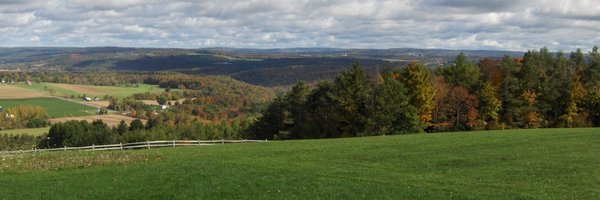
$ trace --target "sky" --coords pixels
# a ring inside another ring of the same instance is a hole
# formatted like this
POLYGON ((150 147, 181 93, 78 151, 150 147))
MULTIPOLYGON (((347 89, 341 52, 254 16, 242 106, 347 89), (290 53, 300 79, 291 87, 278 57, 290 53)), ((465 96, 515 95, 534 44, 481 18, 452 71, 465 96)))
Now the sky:
POLYGON ((545 46, 554 51, 572 51, 578 48, 589 50, 595 45, 600 45, 600 0, 391 0, 259 0, 239 1, 225 0, 209 1, 175 0, 171 1, 151 0, 0 0, 0 46, 8 47, 23 46, 74 46, 78 47, 99 46, 198 48, 210 47, 264 48, 318 47, 337 48, 436 48, 453 49, 522 50, 537 49, 545 46))

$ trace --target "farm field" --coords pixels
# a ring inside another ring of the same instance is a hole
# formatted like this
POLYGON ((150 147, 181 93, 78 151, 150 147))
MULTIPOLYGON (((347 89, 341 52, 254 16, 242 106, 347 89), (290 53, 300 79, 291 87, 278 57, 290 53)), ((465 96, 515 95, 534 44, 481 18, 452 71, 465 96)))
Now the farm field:
POLYGON ((0 168, 0 194, 15 199, 104 199, 108 197, 116 199, 335 199, 598 199, 600 195, 600 156, 600 129, 531 129, 526 130, 489 131, 369 137, 341 139, 308 140, 171 148, 129 151, 99 152, 60 152, 4 156, 0 168))
POLYGON ((47 134, 50 127, 44 127, 42 128, 34 128, 16 129, 4 130, 0 130, 0 135, 7 134, 14 135, 18 135, 23 134, 37 136, 39 135, 43 135, 47 134))
POLYGON ((0 84, 0 99, 20 99, 29 98, 44 97, 47 96, 43 94, 38 92, 20 87, 14 86, 15 85, 0 84))
MULTIPOLYGON (((52 124, 60 122, 64 122, 72 120, 76 120, 78 121, 85 120, 91 122, 99 119, 103 121, 105 123, 110 126, 115 126, 117 125, 123 120, 129 124, 132 121, 136 119, 131 117, 120 115, 94 115, 90 116, 70 117, 59 118, 49 119, 52 124)), ((147 120, 142 120, 145 124, 147 120)))
POLYGON ((110 102, 106 100, 102 100, 98 101, 81 101, 81 103, 92 106, 98 108, 105 108, 109 106, 110 104, 110 102))
POLYGON ((92 115, 96 114, 97 109, 91 106, 85 105, 78 103, 60 99, 56 98, 29 98, 27 99, 0 99, 0 105, 5 109, 19 105, 30 105, 39 106, 47 108, 48 115, 53 118, 59 117, 72 116, 83 116, 92 115))
POLYGON ((45 94, 49 94, 48 89, 54 89, 54 96, 68 97, 73 96, 81 96, 85 95, 91 97, 97 97, 101 98, 106 95, 112 96, 116 98, 123 98, 131 95, 137 93, 146 93, 144 92, 159 93, 165 90, 155 85, 139 84, 138 83, 138 87, 102 86, 71 84, 49 83, 35 83, 32 85, 28 85, 24 83, 21 83, 17 86, 24 88, 34 90, 41 93, 45 94))

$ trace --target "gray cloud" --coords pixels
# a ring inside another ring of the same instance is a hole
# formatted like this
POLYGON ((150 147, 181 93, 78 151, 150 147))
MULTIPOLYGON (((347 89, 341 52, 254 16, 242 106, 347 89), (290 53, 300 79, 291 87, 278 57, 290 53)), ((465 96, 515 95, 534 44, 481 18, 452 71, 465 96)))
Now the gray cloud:
POLYGON ((192 48, 217 46, 267 48, 290 47, 392 48, 407 47, 418 48, 489 49, 524 50, 546 46, 551 49, 569 51, 579 48, 587 49, 596 44, 600 44, 600 16, 600 3, 596 0, 563 1, 543 0, 520 1, 516 0, 364 0, 251 0, 245 1, 223 0, 218 1, 186 0, 171 1, 155 0, 108 0, 102 1, 80 0, 17 1, 12 0, 0 0, 0 46, 124 46, 147 47, 177 47, 192 48))

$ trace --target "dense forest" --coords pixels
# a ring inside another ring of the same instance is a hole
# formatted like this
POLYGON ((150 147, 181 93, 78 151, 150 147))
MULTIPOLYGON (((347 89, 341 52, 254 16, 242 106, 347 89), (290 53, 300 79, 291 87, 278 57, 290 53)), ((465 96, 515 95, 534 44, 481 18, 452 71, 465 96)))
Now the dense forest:
POLYGON ((453 63, 431 70, 427 69, 420 63, 414 62, 402 68, 385 70, 374 77, 369 77, 360 66, 354 65, 352 69, 341 74, 332 81, 324 81, 311 88, 301 81, 287 93, 276 98, 263 113, 262 117, 250 127, 251 138, 284 139, 347 137, 371 135, 382 135, 415 132, 433 132, 467 130, 560 127, 591 127, 600 125, 600 53, 596 46, 587 55, 580 50, 570 53, 568 57, 562 52, 552 53, 546 48, 528 51, 521 57, 506 56, 498 60, 486 58, 476 63, 471 62, 464 53, 459 54, 453 63))

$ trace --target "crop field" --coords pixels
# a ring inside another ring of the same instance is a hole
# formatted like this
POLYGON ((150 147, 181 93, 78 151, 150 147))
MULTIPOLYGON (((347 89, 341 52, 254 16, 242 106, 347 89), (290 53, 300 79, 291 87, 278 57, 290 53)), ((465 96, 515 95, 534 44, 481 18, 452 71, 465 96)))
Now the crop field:
POLYGON ((83 116, 92 115, 96 114, 97 109, 91 106, 84 105, 79 103, 69 101, 56 98, 29 98, 27 99, 0 99, 0 105, 5 109, 19 105, 30 105, 39 106, 47 108, 48 115, 54 118, 58 117, 75 116, 83 116))
POLYGON ((491 131, 387 136, 339 139, 308 140, 171 148, 129 151, 97 152, 57 152, 3 156, 0 165, 0 193, 4 198, 17 199, 145 199, 600 199, 600 155, 600 129, 534 129, 525 130, 491 131))
POLYGON ((0 99, 20 99, 29 98, 44 97, 47 96, 43 94, 38 92, 20 87, 14 86, 15 85, 0 84, 0 99))
POLYGON ((47 134, 50 127, 44 127, 42 128, 34 128, 16 129, 4 130, 0 130, 0 135, 6 134, 13 135, 18 135, 23 134, 36 136, 40 135, 44 135, 47 134))
POLYGON ((159 93, 165 90, 154 85, 138 84, 138 87, 104 86, 83 85, 73 84, 45 83, 36 83, 29 85, 22 83, 17 86, 24 88, 34 90, 48 95, 51 88, 54 92, 54 96, 66 97, 75 96, 75 97, 84 95, 91 97, 98 97, 100 98, 106 95, 112 96, 116 98, 123 98, 131 95, 137 93, 146 93, 144 92, 159 93))
MULTIPOLYGON (((51 123, 64 122, 68 121, 75 120, 79 121, 84 120, 91 122, 99 119, 101 120, 109 126, 115 126, 117 125, 123 120, 129 124, 132 121, 136 119, 131 117, 120 115, 93 115, 91 116, 70 117, 59 118, 55 118, 50 120, 51 123)), ((147 120, 142 120, 145 124, 147 120)))

